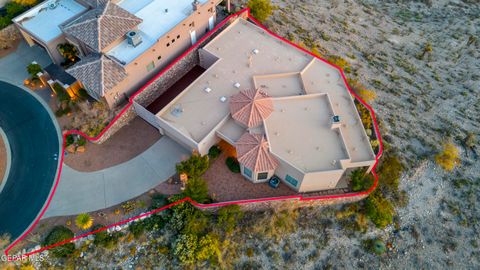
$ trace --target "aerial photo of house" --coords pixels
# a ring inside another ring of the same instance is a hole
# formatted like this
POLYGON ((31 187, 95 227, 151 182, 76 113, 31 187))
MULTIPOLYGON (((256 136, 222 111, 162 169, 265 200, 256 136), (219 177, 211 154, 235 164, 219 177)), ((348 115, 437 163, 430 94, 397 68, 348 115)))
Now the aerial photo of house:
POLYGON ((398 1, 350 0, 0 0, 0 254, 0 269, 438 269, 480 269, 478 247, 480 178, 480 155, 478 151, 480 59, 480 6, 474 0, 398 1))

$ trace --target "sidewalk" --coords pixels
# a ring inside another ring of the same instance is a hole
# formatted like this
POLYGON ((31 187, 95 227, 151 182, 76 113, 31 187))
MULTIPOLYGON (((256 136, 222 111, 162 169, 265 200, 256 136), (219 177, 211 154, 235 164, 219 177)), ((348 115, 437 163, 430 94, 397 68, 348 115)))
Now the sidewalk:
POLYGON ((64 164, 60 182, 55 193, 52 201, 43 218, 67 215, 73 215, 85 212, 95 211, 113 206, 136 197, 148 191, 167 179, 175 173, 175 164, 190 155, 189 151, 165 136, 140 155, 124 163, 109 168, 94 172, 80 172, 73 169, 64 164))

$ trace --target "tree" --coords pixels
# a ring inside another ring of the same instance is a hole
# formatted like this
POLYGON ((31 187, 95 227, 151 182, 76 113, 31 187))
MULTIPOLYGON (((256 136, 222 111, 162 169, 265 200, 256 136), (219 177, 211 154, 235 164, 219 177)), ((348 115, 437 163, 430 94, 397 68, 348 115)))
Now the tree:
POLYGON ((211 201, 211 199, 208 193, 208 188, 207 184, 204 180, 199 177, 194 177, 196 178, 190 178, 187 183, 186 188, 183 192, 184 195, 199 203, 207 203, 211 201))
POLYGON ((76 217, 76 221, 75 222, 77 227, 84 230, 89 229, 93 224, 93 219, 89 214, 85 213, 81 213, 76 217))
MULTIPOLYGON (((72 238, 74 237, 74 233, 66 227, 62 226, 55 226, 50 232, 42 244, 44 247, 56 244, 72 238)), ((71 243, 66 243, 49 249, 50 254, 55 257, 66 257, 74 252, 75 248, 75 244, 71 243)))
POLYGON ((445 143, 443 146, 443 150, 435 156, 435 160, 444 170, 449 171, 453 170, 460 160, 459 157, 459 151, 457 147, 452 143, 445 143))
POLYGON ((184 173, 188 175, 188 177, 195 178, 197 178, 201 176, 208 169, 209 165, 209 161, 208 156, 202 156, 196 153, 195 153, 187 160, 183 161, 179 164, 176 165, 176 169, 178 174, 184 173))
POLYGON ((27 71, 31 76, 33 78, 39 79, 38 78, 37 74, 40 72, 42 72, 42 69, 40 65, 36 63, 32 63, 27 66, 27 71))
POLYGON ((249 0, 247 4, 254 18, 261 22, 264 22, 272 13, 273 8, 272 7, 270 0, 249 0))

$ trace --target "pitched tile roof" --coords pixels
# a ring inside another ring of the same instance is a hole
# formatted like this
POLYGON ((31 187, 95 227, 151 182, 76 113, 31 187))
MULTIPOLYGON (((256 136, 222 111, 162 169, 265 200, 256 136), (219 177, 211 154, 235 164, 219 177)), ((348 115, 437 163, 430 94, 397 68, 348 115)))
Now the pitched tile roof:
POLYGON ((81 82, 86 88, 86 89, 94 98, 99 99, 127 77, 127 74, 123 67, 114 61, 103 55, 93 53, 84 58, 73 66, 67 70, 67 72, 81 82))
POLYGON ((236 149, 239 162, 248 168, 255 172, 264 172, 274 170, 278 167, 278 162, 269 151, 269 144, 266 138, 263 134, 251 134, 248 132, 243 134, 240 138, 236 143, 236 149))
POLYGON ((255 127, 261 124, 263 120, 267 119, 274 110, 273 105, 272 99, 266 94, 258 89, 256 90, 249 89, 247 90, 242 90, 237 94, 232 96, 230 100, 230 111, 233 118, 237 121, 246 126, 250 128, 255 127))
POLYGON ((63 27, 63 31, 75 37, 86 44, 95 51, 100 52, 112 43, 123 36, 143 21, 139 18, 113 3, 109 1, 102 5, 101 3, 105 1, 98 1, 100 5, 96 8, 91 10, 63 27))

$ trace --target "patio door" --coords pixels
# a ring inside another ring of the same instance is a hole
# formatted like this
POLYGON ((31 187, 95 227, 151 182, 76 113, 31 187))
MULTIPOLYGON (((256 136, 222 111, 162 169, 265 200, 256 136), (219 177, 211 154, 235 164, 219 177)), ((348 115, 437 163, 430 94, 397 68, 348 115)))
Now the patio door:
POLYGON ((194 30, 192 31, 190 31, 191 41, 193 46, 197 41, 196 32, 195 30, 194 30))

